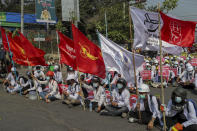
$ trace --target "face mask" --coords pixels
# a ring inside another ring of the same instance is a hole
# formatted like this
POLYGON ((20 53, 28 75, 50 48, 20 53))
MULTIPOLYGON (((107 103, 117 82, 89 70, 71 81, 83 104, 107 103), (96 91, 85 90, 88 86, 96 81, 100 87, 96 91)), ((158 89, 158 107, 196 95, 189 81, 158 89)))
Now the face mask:
POLYGON ((175 97, 175 102, 177 103, 181 103, 182 102, 182 98, 180 97, 175 97))
POLYGON ((50 77, 48 76, 47 75, 46 80, 50 80, 50 77))
POLYGON ((117 84, 117 88, 120 89, 124 88, 123 87, 123 85, 121 84, 117 84))
POLYGON ((142 95, 141 93, 140 98, 141 99, 145 99, 145 95, 142 95))
POLYGON ((93 87, 98 87, 98 83, 93 83, 93 87))
POLYGON ((40 70, 37 70, 38 73, 40 73, 40 70))

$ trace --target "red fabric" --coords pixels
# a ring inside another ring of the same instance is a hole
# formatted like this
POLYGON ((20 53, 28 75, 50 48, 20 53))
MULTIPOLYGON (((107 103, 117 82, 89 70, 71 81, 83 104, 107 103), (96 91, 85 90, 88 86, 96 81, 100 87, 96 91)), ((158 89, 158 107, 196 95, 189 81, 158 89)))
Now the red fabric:
POLYGON ((80 72, 92 74, 102 78, 105 78, 106 73, 105 68, 104 62, 103 59, 100 48, 93 43, 82 33, 72 24, 72 29, 76 54, 76 62, 78 69, 80 72))
POLYGON ((197 58, 193 58, 190 62, 191 65, 193 66, 197 66, 197 58))
POLYGON ((6 36, 5 29, 4 30, 1 26, 0 28, 1 28, 2 42, 5 50, 9 51, 7 40, 6 36))
POLYGON ((13 55, 12 59, 17 63, 23 65, 28 66, 45 65, 43 66, 48 65, 45 63, 44 56, 45 52, 39 49, 34 47, 21 33, 19 33, 20 35, 13 38, 12 37, 12 33, 9 33, 7 36, 8 38, 10 49, 13 54, 13 55))
POLYGON ((58 46, 60 50, 60 57, 61 55, 60 61, 61 65, 63 63, 70 66, 74 69, 76 70, 76 66, 75 62, 76 56, 74 47, 74 43, 73 40, 72 40, 66 36, 64 35, 60 32, 58 32, 59 37, 60 41, 60 42, 58 46))
POLYGON ((151 70, 144 70, 140 72, 140 76, 141 76, 143 80, 151 80, 151 70))
POLYGON ((164 24, 161 30, 161 38, 162 40, 171 44, 172 44, 183 47, 192 47, 193 43, 194 43, 195 35, 195 31, 196 23, 194 22, 188 21, 184 21, 172 18, 168 16, 161 12, 160 13, 160 14, 162 18, 164 24))

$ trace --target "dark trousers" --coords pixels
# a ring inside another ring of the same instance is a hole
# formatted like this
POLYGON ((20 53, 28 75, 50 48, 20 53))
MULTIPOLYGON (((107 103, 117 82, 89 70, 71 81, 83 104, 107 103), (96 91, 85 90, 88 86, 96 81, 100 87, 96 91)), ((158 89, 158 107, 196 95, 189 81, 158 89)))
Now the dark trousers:
MULTIPOLYGON (((139 112, 141 113, 141 122, 142 124, 146 124, 146 125, 151 121, 152 117, 152 113, 147 111, 143 111, 139 112)), ((134 118, 139 119, 139 113, 138 112, 130 111, 129 113, 129 117, 133 117, 134 118)), ((162 126, 160 124, 160 122, 158 118, 157 117, 155 121, 154 120, 154 125, 162 126)))
MULTIPOLYGON (((180 117, 179 115, 175 115, 174 117, 166 117, 166 124, 168 128, 169 129, 177 123, 181 123, 180 124, 186 121, 186 118, 185 120, 180 117)), ((184 128, 183 131, 197 131, 197 124, 193 124, 195 125, 191 125, 189 126, 184 128)))
POLYGON ((126 106, 122 107, 117 107, 110 105, 109 105, 105 107, 106 112, 107 110, 106 115, 117 116, 121 116, 123 112, 124 113, 128 113, 129 110, 128 109, 126 106))

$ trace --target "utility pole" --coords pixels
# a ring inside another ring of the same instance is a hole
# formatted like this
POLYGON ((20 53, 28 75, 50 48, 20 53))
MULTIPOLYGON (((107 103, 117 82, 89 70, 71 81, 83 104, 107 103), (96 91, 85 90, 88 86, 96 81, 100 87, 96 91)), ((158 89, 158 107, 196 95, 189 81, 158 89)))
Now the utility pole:
POLYGON ((21 32, 23 35, 24 31, 24 0, 21 0, 21 32))

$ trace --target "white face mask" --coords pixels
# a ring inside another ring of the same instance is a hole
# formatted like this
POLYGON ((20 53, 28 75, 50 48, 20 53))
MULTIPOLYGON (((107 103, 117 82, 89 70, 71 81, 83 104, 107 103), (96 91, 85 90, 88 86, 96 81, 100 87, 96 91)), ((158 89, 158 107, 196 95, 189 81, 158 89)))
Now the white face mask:
POLYGON ((118 83, 117 86, 118 89, 122 89, 123 88, 123 84, 118 83))
POLYGON ((99 84, 97 83, 93 83, 93 87, 95 87, 95 88, 99 86, 99 84))
POLYGON ((48 75, 46 78, 47 81, 51 79, 50 78, 48 75))

